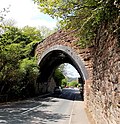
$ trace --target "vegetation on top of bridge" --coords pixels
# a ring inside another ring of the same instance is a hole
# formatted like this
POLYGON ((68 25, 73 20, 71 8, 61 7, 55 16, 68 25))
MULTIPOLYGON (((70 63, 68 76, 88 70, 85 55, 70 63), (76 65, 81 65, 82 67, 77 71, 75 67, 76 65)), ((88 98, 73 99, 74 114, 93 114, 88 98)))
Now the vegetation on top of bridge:
POLYGON ((120 1, 118 0, 77 0, 34 0, 38 5, 41 11, 45 13, 50 15, 51 17, 55 18, 55 17, 59 19, 60 20, 61 28, 72 29, 73 31, 73 29, 78 31, 77 36, 79 36, 80 39, 79 44, 82 47, 86 47, 92 45, 94 45, 95 37, 97 33, 98 29, 101 25, 106 25, 109 30, 110 31, 115 32, 115 31, 117 32, 120 26, 119 27, 120 14, 119 16, 120 10, 120 1), (117 23, 116 21, 117 19, 117 23))

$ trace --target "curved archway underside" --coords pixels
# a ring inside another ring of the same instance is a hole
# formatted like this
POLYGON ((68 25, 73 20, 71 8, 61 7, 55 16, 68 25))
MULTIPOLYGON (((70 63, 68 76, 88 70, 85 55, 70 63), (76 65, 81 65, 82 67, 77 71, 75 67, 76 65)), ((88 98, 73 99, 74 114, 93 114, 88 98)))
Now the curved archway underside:
POLYGON ((64 63, 68 63, 74 66, 75 68, 78 72, 82 78, 83 82, 84 81, 88 79, 88 74, 86 68, 85 70, 85 66, 80 58, 81 57, 78 57, 70 47, 62 45, 55 45, 49 48, 44 51, 39 59, 38 63, 40 67, 40 73, 41 71, 40 78, 40 82, 47 82, 48 80, 52 75, 55 70, 59 65, 64 63))

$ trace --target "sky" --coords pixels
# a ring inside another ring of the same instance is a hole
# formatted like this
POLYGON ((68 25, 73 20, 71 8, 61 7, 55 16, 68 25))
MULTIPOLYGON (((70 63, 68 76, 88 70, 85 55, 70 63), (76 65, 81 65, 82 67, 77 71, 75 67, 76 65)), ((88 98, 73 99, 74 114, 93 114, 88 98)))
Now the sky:
MULTIPOLYGON (((64 63, 64 67, 62 71, 63 71, 63 74, 67 77, 72 78, 76 78, 80 77, 80 75, 76 69, 75 69, 73 65, 72 67, 72 65, 68 63, 64 63)), ((62 65, 63 65, 63 64, 62 63, 62 65)), ((61 65, 60 64, 60 66, 61 66, 61 65)))
POLYGON ((67 72, 67 76, 70 77, 74 77, 75 78, 80 77, 79 73, 77 71, 71 64, 67 64, 67 68, 66 66, 67 72))
POLYGON ((32 0, 0 0, 0 10, 3 10, 1 9, 6 8, 10 6, 10 11, 11 12, 7 13, 6 19, 11 19, 15 20, 16 24, 16 26, 21 27, 23 27, 27 25, 32 26, 38 27, 39 26, 45 26, 51 29, 52 29, 56 26, 57 20, 53 19, 48 15, 46 15, 40 12, 39 10, 32 0))

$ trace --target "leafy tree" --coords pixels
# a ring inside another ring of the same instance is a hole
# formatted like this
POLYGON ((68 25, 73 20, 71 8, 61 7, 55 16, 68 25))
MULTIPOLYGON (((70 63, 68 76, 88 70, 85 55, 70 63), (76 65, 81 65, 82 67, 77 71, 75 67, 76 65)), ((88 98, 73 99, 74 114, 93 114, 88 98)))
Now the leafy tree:
POLYGON ((45 38, 52 34, 56 31, 56 29, 52 29, 54 30, 48 28, 44 26, 40 26, 42 27, 39 27, 39 29, 41 32, 42 37, 45 38))
POLYGON ((76 30, 78 35, 80 39, 79 44, 83 47, 88 46, 93 44, 92 40, 95 38, 97 30, 99 27, 99 25, 106 24, 106 25, 108 24, 110 28, 108 29, 111 29, 111 26, 114 21, 116 21, 117 18, 120 19, 119 17, 120 1, 118 0, 78 0, 34 0, 38 5, 40 10, 45 13, 49 14, 51 17, 60 19, 61 26, 66 28, 69 29, 76 30))
POLYGON ((23 28, 22 27, 22 31, 24 35, 29 37, 31 41, 41 41, 42 37, 41 32, 40 30, 34 27, 26 26, 23 28))
POLYGON ((63 87, 66 87, 67 85, 67 79, 65 78, 63 79, 62 80, 61 86, 63 87))
POLYGON ((71 82, 69 82, 68 85, 69 86, 77 87, 78 83, 79 82, 73 81, 71 82))
POLYGON ((65 69, 66 65, 65 63, 63 64, 62 64, 58 67, 65 76, 66 73, 66 67, 65 69))
POLYGON ((61 86, 62 84, 63 79, 65 79, 65 77, 61 71, 60 69, 56 69, 54 73, 53 77, 58 86, 61 86))
POLYGON ((25 27, 21 29, 23 34, 25 37, 26 42, 25 43, 26 47, 25 48, 25 52, 24 53, 26 57, 26 55, 33 56, 34 56, 34 50, 36 43, 40 42, 43 38, 41 37, 43 37, 40 30, 34 27, 26 26, 25 27))
POLYGON ((2 30, 3 28, 3 33, 0 34, 0 76, 0 94, 2 95, 7 94, 11 96, 9 97, 22 97, 34 95, 35 90, 34 86, 38 75, 39 73, 39 69, 37 64, 36 59, 31 53, 33 49, 32 49, 36 43, 41 41, 42 40, 40 32, 36 33, 37 31, 38 30, 34 28, 30 28, 33 32, 32 36, 30 31, 29 33, 29 30, 25 30, 19 29, 15 27, 9 26, 3 26, 1 25, 2 30))

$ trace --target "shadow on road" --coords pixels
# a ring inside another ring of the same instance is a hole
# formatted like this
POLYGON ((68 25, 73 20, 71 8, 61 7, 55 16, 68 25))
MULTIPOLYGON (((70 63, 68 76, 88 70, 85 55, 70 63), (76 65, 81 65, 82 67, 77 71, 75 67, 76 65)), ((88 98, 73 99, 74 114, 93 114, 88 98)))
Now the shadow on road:
POLYGON ((53 94, 50 96, 49 96, 43 98, 39 97, 33 98, 29 100, 22 101, 9 103, 0 106, 0 124, 48 124, 48 122, 52 124, 58 122, 60 120, 67 120, 65 119, 70 118, 70 115, 66 114, 57 113, 50 110, 50 106, 51 108, 53 104, 58 104, 60 99, 64 99, 78 101, 83 101, 82 97, 78 89, 63 89, 63 90, 62 94, 53 94), (56 98, 58 99, 55 99, 56 98))
POLYGON ((60 102, 57 100, 55 100, 51 97, 46 98, 42 99, 38 97, 38 98, 33 99, 31 100, 23 101, 19 102, 9 103, 5 105, 1 105, 0 108, 0 124, 28 124, 32 123, 39 124, 47 124, 47 122, 49 122, 53 123, 54 122, 59 122, 57 121, 61 119, 63 120, 67 118, 69 118, 69 116, 64 114, 54 113, 50 111, 48 111, 50 110, 46 108, 51 106, 50 105, 45 103, 50 102, 60 102))

